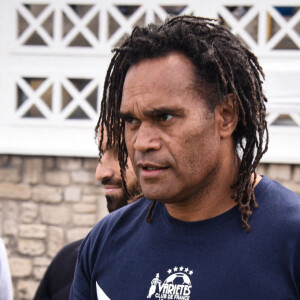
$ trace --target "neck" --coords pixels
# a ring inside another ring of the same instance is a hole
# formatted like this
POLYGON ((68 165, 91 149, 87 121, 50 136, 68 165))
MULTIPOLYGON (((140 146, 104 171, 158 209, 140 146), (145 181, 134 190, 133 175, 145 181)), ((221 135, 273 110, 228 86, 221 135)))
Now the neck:
POLYGON ((209 219, 224 213, 234 207, 237 203, 231 198, 232 192, 231 186, 235 181, 239 166, 239 159, 235 154, 231 159, 224 162, 220 167, 220 169, 214 177, 208 182, 203 190, 193 195, 184 201, 173 203, 165 203, 166 207, 169 214, 173 217, 180 220, 189 222, 209 219))

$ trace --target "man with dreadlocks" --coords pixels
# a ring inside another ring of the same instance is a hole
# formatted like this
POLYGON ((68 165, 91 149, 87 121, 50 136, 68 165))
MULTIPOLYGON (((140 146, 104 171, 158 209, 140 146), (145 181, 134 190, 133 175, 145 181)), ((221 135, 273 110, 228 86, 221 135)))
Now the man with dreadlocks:
POLYGON ((142 199, 116 212, 97 224, 84 241, 79 254, 70 299, 154 299, 300 299, 300 197, 268 178, 256 174, 255 170, 268 145, 268 135, 265 117, 265 97, 262 91, 263 72, 255 56, 229 31, 215 21, 191 16, 181 16, 169 19, 162 25, 150 25, 144 28, 136 27, 129 38, 117 49, 107 72, 98 127, 109 127, 108 140, 119 143, 119 159, 124 180, 128 156, 132 162, 144 195, 142 199), (159 277, 160 282, 148 293, 153 276, 159 277))

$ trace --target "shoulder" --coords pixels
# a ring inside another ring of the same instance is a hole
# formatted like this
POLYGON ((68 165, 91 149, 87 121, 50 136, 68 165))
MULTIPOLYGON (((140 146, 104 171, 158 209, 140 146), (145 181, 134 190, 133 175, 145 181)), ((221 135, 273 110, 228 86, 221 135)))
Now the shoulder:
POLYGON ((255 189, 256 200, 257 200, 259 206, 257 210, 255 210, 255 214, 262 216, 266 222, 270 225, 272 224, 279 229, 287 231, 293 230, 292 231, 300 229, 300 196, 292 191, 285 187, 281 184, 266 177, 264 177, 255 189))
POLYGON ((72 256, 77 256, 80 246, 83 240, 84 239, 81 239, 66 245, 62 248, 60 250, 56 255, 53 260, 52 262, 60 261, 72 256))
POLYGON ((92 231, 92 233, 97 232, 97 230, 104 227, 104 228, 108 228, 110 229, 116 226, 120 225, 124 225, 123 223, 124 221, 127 225, 134 221, 137 217, 142 217, 146 213, 147 215, 147 207, 150 205, 151 201, 143 197, 135 202, 122 207, 115 211, 109 214, 96 224, 92 231), (134 217, 136 218, 128 218, 128 216, 134 217))
POLYGON ((81 240, 78 240, 69 244, 65 245, 57 254, 57 256, 62 255, 68 254, 74 252, 78 252, 78 251, 83 240, 84 239, 79 239, 81 240))
POLYGON ((290 190, 281 184, 268 178, 264 176, 255 189, 255 194, 258 201, 262 203, 271 204, 276 207, 277 206, 288 207, 292 206, 300 209, 300 196, 294 192, 290 190))
POLYGON ((66 269, 64 269, 64 271, 68 270, 74 266, 75 268, 76 261, 80 246, 83 240, 83 239, 76 241, 66 245, 57 253, 51 262, 47 270, 48 273, 55 272, 59 269, 62 270, 62 265, 67 265, 66 269))
POLYGON ((151 201, 143 197, 133 203, 127 205, 109 214, 96 224, 91 233, 91 237, 95 237, 100 231, 103 236, 104 233, 108 234, 112 231, 125 229, 125 226, 131 226, 137 222, 141 219, 146 218, 147 212, 148 212, 148 208, 151 203, 151 201))
POLYGON ((132 203, 127 205, 109 214, 96 224, 89 234, 85 239, 81 248, 86 248, 86 250, 89 250, 101 247, 102 244, 106 242, 112 243, 115 236, 119 236, 118 237, 129 232, 131 228, 135 228, 136 224, 146 219, 146 218, 151 201, 143 197, 132 203))
POLYGON ((135 202, 121 208, 111 213, 98 222, 84 240, 81 245, 78 255, 77 267, 76 268, 78 273, 88 274, 84 276, 89 277, 97 265, 96 260, 104 253, 112 248, 114 244, 123 239, 127 240, 129 235, 131 235, 133 230, 135 230, 143 221, 146 222, 146 218, 151 201, 145 198, 141 198, 135 202))
POLYGON ((76 261, 80 246, 83 240, 83 239, 76 241, 66 245, 62 248, 59 251, 54 257, 48 267, 44 277, 46 278, 49 277, 56 277, 57 275, 56 273, 58 269, 59 270, 65 274, 65 272, 67 272, 74 267, 75 268, 76 261), (65 268, 63 267, 61 266, 65 266, 65 268))

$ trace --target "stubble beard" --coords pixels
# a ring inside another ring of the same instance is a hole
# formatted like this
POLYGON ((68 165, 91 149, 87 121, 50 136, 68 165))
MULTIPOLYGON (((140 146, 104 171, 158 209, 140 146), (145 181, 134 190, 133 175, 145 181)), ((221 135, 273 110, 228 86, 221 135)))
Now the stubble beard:
POLYGON ((107 195, 106 198, 107 204, 107 208, 109 212, 110 213, 126 205, 127 205, 127 197, 125 197, 125 193, 123 191, 122 196, 118 197, 119 196, 111 196, 107 195))
POLYGON ((107 207, 107 208, 109 212, 110 213, 122 207, 127 205, 129 200, 136 197, 137 196, 141 195, 141 192, 138 184, 136 184, 129 189, 129 193, 131 197, 129 199, 123 189, 121 196, 106 195, 107 207))

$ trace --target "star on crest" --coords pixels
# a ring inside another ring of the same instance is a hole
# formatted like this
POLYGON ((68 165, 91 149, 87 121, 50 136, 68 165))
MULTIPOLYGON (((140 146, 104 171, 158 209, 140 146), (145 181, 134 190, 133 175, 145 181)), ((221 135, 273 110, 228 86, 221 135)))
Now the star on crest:
POLYGON ((178 267, 176 266, 173 268, 168 269, 167 273, 170 274, 174 272, 174 273, 178 271, 184 272, 189 275, 193 275, 194 272, 188 268, 184 268, 183 266, 178 267))

